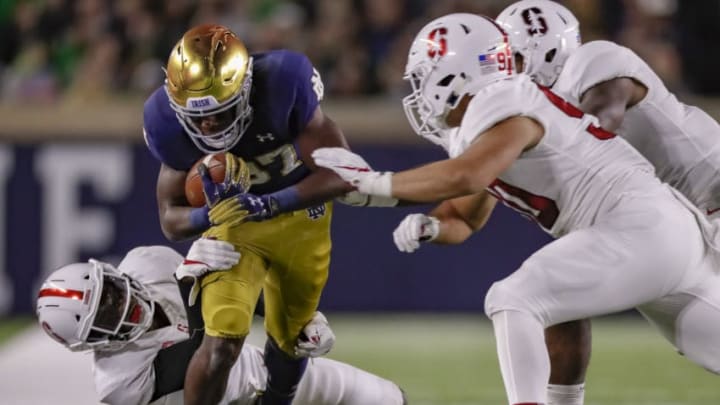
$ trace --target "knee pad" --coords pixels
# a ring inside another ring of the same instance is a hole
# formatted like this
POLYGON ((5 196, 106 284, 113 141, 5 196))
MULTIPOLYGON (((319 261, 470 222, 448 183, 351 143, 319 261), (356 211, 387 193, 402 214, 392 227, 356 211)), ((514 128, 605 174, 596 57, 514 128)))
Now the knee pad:
POLYGON ((202 315, 205 322, 205 330, 207 334, 214 337, 229 338, 239 338, 249 335, 254 310, 256 297, 249 295, 243 298, 242 294, 229 294, 235 291, 232 282, 224 281, 220 281, 203 286, 202 297, 202 315))
POLYGON ((210 336, 217 337, 238 338, 247 336, 249 334, 252 317, 250 308, 240 308, 236 305, 219 305, 209 310, 203 310, 203 317, 205 321, 205 331, 210 336))
POLYGON ((528 313, 541 320, 543 319, 539 312, 537 307, 533 305, 526 295, 511 282, 506 279, 493 283, 493 284, 486 295, 484 307, 486 315, 490 318, 494 314, 501 311, 514 311, 528 313))

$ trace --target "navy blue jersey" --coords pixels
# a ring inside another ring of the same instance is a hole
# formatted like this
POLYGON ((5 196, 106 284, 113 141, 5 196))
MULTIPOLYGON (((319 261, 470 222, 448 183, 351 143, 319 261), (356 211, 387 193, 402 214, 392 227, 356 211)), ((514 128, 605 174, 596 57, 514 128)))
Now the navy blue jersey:
MULTIPOLYGON (((310 172, 299 158, 295 141, 312 117, 322 97, 322 85, 319 76, 308 59, 302 54, 285 50, 253 54, 253 77, 250 104, 253 108, 253 119, 250 126, 230 152, 243 158, 250 166, 253 184, 251 191, 257 194, 272 192, 295 184, 310 172)), ((144 133, 146 142, 151 152, 159 161, 176 170, 187 171, 205 154, 197 148, 181 126, 170 106, 168 96, 163 86, 159 88, 149 97, 144 106, 144 133)))

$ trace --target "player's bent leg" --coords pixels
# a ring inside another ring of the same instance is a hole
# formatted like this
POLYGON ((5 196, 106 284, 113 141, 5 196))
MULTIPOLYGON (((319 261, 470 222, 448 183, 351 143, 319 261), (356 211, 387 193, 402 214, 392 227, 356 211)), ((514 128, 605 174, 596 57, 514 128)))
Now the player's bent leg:
POLYGON ((565 385, 576 385, 584 382, 591 353, 591 323, 589 319, 571 321, 558 324, 548 327, 545 331, 545 339, 551 364, 550 384, 565 385))
POLYGON ((659 298, 678 287, 683 280, 689 263, 693 263, 702 250, 702 236, 691 215, 676 205, 665 202, 650 208, 629 203, 615 209, 615 217, 592 227, 572 232, 547 245, 531 256, 518 271, 493 285, 487 294, 485 308, 496 329, 501 369, 510 400, 534 403, 547 402, 545 389, 550 377, 549 359, 544 338, 544 329, 549 326, 573 320, 622 311, 659 298), (681 232, 688 237, 679 242, 672 236, 681 232))
POLYGON ((270 270, 265 285, 264 292, 266 311, 265 323, 268 336, 265 348, 264 358, 268 373, 266 389, 259 404, 263 405, 290 404, 294 398, 297 387, 303 377, 308 358, 297 358, 294 354, 294 346, 304 325, 312 319, 318 304, 321 292, 327 277, 327 271, 322 271, 320 277, 306 277, 314 274, 309 271, 305 274, 306 279, 293 282, 287 282, 288 278, 293 281, 293 277, 287 277, 287 273, 270 270), (282 344, 276 341, 281 340, 282 344))
POLYGON ((242 255, 238 264, 226 271, 209 273, 201 281, 202 291, 200 300, 202 316, 205 323, 205 334, 203 342, 191 361, 186 374, 185 395, 185 404, 210 404, 218 403, 226 392, 228 376, 241 351, 245 338, 249 333, 255 305, 261 290, 266 272, 266 264, 260 256, 233 239, 234 234, 226 227, 215 227, 207 232, 216 232, 215 237, 233 242, 242 255))
POLYGON ((239 263, 228 271, 210 273, 201 280, 202 290, 202 314, 205 325, 206 334, 216 337, 241 338, 249 334, 255 306, 261 291, 266 273, 266 265, 263 259, 254 253, 245 249, 240 249, 242 256, 239 263))
POLYGON ((403 392, 395 383, 345 363, 323 358, 315 358, 308 366, 305 374, 299 385, 295 401, 299 404, 332 405, 366 405, 370 404, 393 405, 402 405, 406 403, 403 392))
POLYGON ((266 313, 265 321, 266 329, 282 350, 292 356, 298 336, 307 323, 312 320, 319 303, 323 288, 327 282, 331 247, 330 232, 331 204, 326 202, 322 216, 310 216, 307 210, 297 211, 285 219, 283 225, 286 232, 304 236, 291 241, 283 240, 277 247, 265 285, 266 313))
POLYGON ((582 405, 584 401, 584 383, 591 352, 591 323, 589 319, 566 322, 551 326, 545 330, 545 338, 551 364, 551 372, 547 392, 548 405, 582 405))
POLYGON ((540 321, 528 312, 512 310, 501 310, 488 315, 492 321, 495 335, 498 358, 509 404, 546 404, 546 392, 547 378, 536 378, 536 376, 548 376, 550 372, 550 363, 544 343, 543 332, 544 327, 540 321), (510 360, 514 358, 522 359, 521 364, 510 360))
POLYGON ((262 404, 289 404, 302 377, 308 359, 296 358, 294 351, 297 340, 303 328, 313 317, 317 308, 323 288, 327 280, 331 245, 329 232, 331 211, 331 203, 311 210, 300 210, 276 219, 282 226, 283 231, 293 235, 303 235, 303 237, 277 240, 273 250, 273 258, 264 286, 265 308, 265 326, 269 336, 265 351, 265 360, 268 371, 267 391, 262 398, 262 404))
POLYGON ((308 363, 308 358, 296 358, 286 353, 281 349, 277 345, 272 337, 268 336, 265 347, 264 356, 264 362, 268 372, 268 378, 266 388, 258 403, 260 405, 290 405, 295 397, 296 391, 299 383, 304 373, 308 363))
MULTIPOLYGON (((327 268, 313 269, 305 267, 305 271, 292 269, 293 274, 271 271, 266 281, 264 289, 266 315, 265 320, 266 330, 275 340, 280 348, 290 355, 294 355, 294 349, 298 338, 305 325, 312 320, 319 303, 322 291, 327 279, 327 268)), ((322 261, 317 263, 323 265, 322 261)))
POLYGON ((202 343, 191 359, 185 378, 184 403, 188 405, 214 404, 219 403, 225 393, 229 375, 232 368, 241 351, 245 338, 221 338, 210 336, 206 334, 202 343))
MULTIPOLYGON (((720 302, 712 296, 697 297, 690 294, 678 294, 666 297, 652 303, 638 307, 639 311, 663 334, 668 341, 672 343, 679 352, 693 362, 713 373, 720 374, 720 302)), ((719 290, 711 293, 715 295, 720 294, 719 290)))

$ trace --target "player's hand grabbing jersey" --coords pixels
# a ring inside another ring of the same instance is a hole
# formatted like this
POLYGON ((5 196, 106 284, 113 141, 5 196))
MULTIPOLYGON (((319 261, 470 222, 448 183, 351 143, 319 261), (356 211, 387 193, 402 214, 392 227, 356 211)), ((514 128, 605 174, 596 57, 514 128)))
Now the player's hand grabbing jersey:
POLYGON ((638 104, 627 110, 622 124, 617 133, 630 143, 654 165, 659 178, 675 187, 707 214, 713 214, 720 205, 720 128, 717 122, 700 109, 681 103, 665 86, 661 80, 641 58, 629 49, 609 41, 595 41, 584 44, 569 57, 553 89, 570 102, 578 104, 585 92, 599 84, 613 79, 625 77, 633 79, 647 88, 647 95, 638 104))

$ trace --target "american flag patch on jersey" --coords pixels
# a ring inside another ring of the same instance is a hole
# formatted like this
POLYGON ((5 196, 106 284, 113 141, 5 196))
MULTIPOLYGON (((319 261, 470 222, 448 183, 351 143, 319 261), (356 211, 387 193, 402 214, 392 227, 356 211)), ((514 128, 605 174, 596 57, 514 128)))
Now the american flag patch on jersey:
POLYGON ((495 53, 490 53, 486 54, 480 54, 478 57, 479 65, 480 63, 481 73, 485 74, 487 73, 491 73, 497 70, 497 58, 495 53))

